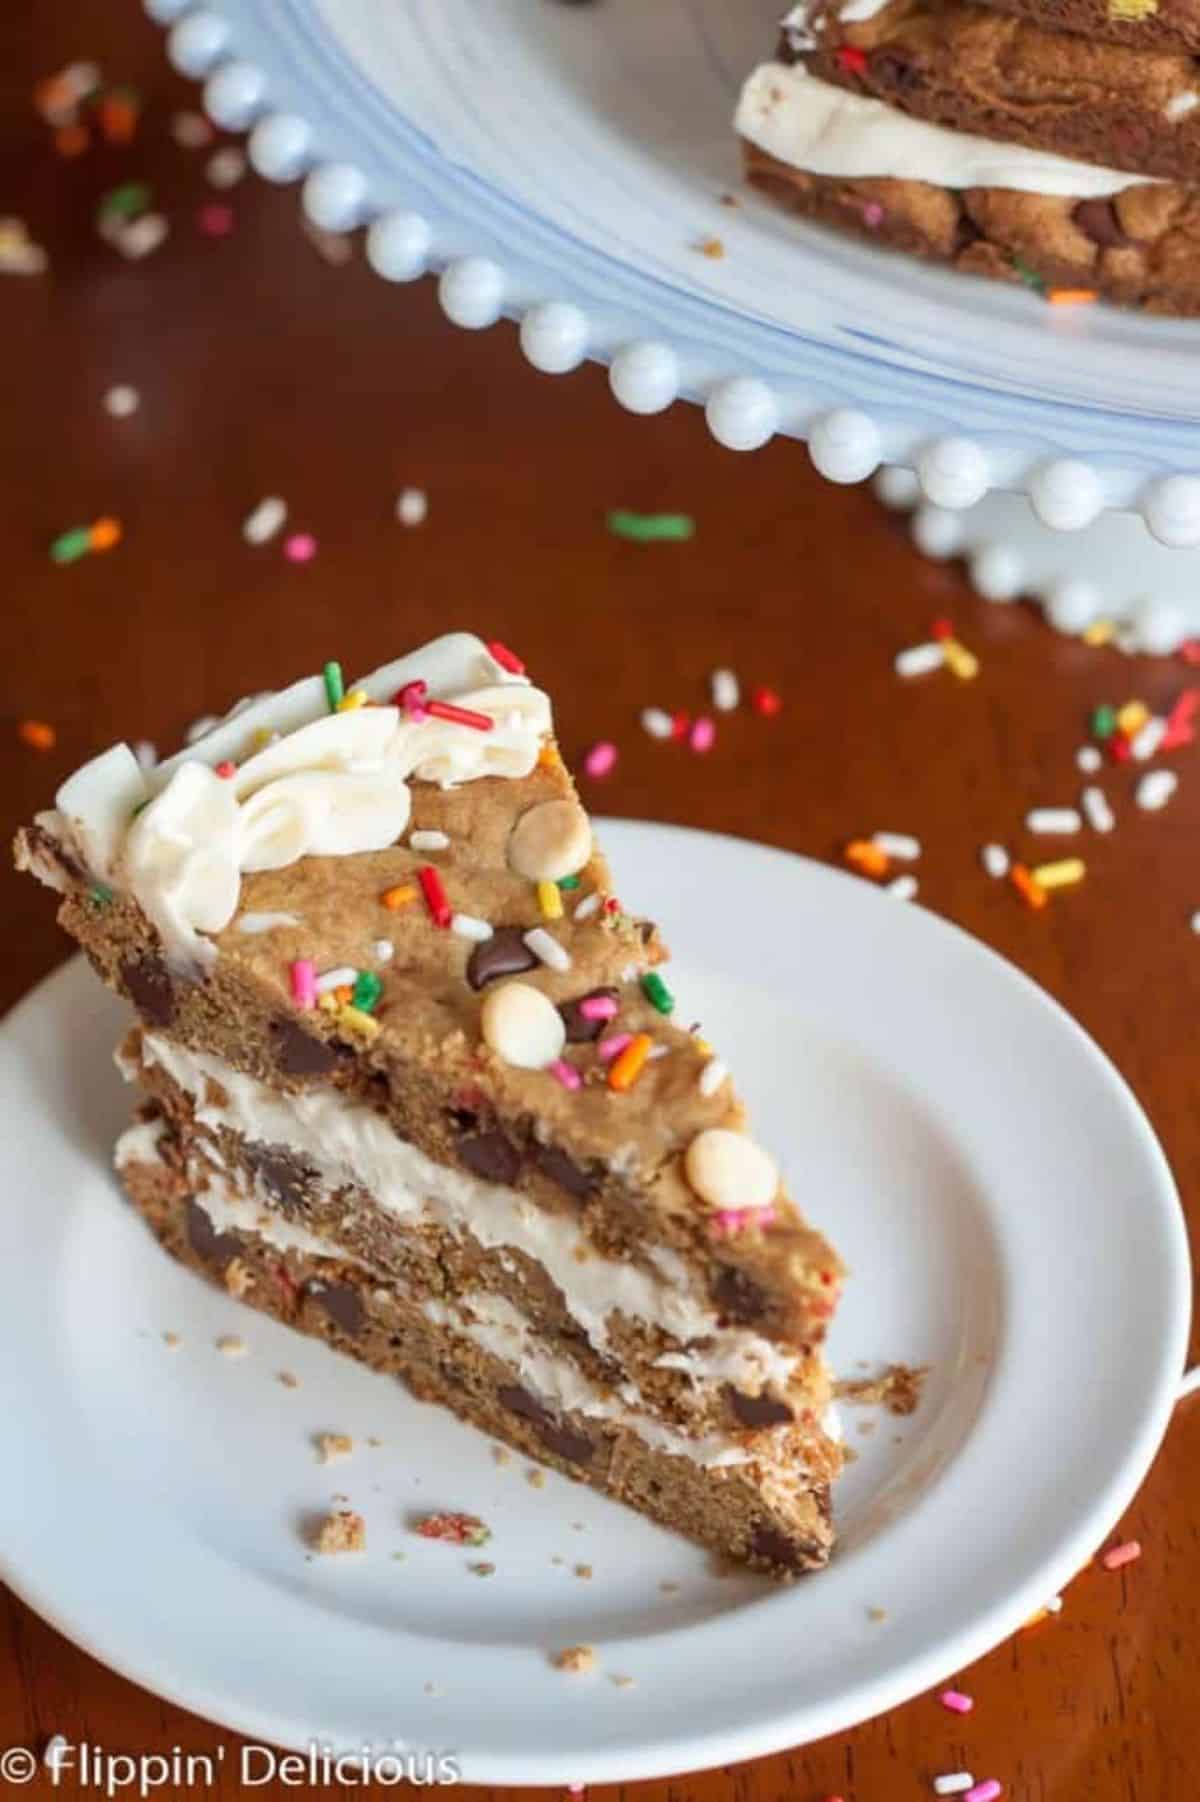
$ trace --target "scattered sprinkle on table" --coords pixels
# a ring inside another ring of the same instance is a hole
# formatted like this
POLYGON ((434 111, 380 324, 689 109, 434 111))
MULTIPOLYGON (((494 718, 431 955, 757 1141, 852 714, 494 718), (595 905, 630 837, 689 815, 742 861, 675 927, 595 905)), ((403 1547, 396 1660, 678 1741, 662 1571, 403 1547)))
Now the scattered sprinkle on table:
POLYGON ((301 532, 289 535, 283 546, 285 558, 294 563, 306 563, 314 558, 317 552, 317 540, 311 533, 301 532))
POLYGON ((673 720, 671 714, 658 707, 647 707, 642 710, 639 718, 643 728, 651 737, 662 740, 670 739, 673 735, 673 720))
POLYGON ((903 678, 908 679, 931 673, 944 666, 946 660, 943 642, 932 641, 907 648, 898 653, 894 660, 894 671, 903 678))
POLYGON ((1077 809, 1066 807, 1038 807, 1027 812, 1025 823, 1029 831, 1041 835, 1071 835, 1081 830, 1082 820, 1077 809))
POLYGON ((170 134, 177 145, 186 149, 197 149, 205 147, 212 142, 214 131, 207 118, 196 112, 182 111, 174 113, 170 122, 170 134))
POLYGON ((871 877, 882 876, 888 873, 890 862, 888 855, 882 847, 873 841, 863 840, 855 840, 847 844, 844 851, 845 862, 862 874, 871 877))
POLYGON ((953 1688, 943 1691, 938 1698, 943 1707, 952 1712, 964 1715, 971 1712, 974 1706, 974 1701, 972 1697, 953 1688))
POLYGON ((285 523, 287 516, 287 506, 283 499, 273 496, 261 500, 243 522, 242 535, 246 542, 256 546, 264 544, 276 535, 285 523))
POLYGON ((715 724, 711 719, 702 716, 695 721, 690 730, 688 740, 689 748, 694 752, 702 754, 710 750, 715 742, 716 736, 715 724))
POLYGON ((998 1780, 989 1779, 978 1783, 964 1793, 965 1802, 994 1802, 1002 1793, 1002 1785, 998 1780))
POLYGON ((1085 862, 1077 857, 1039 865, 1032 869, 1030 873, 1032 879, 1043 891, 1073 885, 1082 881, 1086 874, 1085 862))
POLYGON ((1178 778, 1172 770, 1161 769, 1149 772, 1140 779, 1135 792, 1137 806, 1144 811, 1158 811, 1164 808, 1173 795, 1178 785, 1178 778))
POLYGON ((922 847, 919 840, 913 836, 889 831, 877 831, 872 834, 871 843, 887 856, 902 861, 916 861, 921 857, 922 847))
POLYGON ((1075 755, 1075 760, 1078 768, 1085 773, 1094 773, 1102 767, 1102 756, 1095 745, 1084 745, 1078 749, 1075 755))
POLYGON ((609 511, 607 518, 608 529, 615 536, 640 543, 659 542, 678 542, 690 540, 694 536, 695 522, 691 516, 676 513, 644 514, 622 509, 609 511))
POLYGON ((54 726, 42 721, 28 719, 20 721, 17 727, 17 735, 23 743, 35 750, 45 752, 52 750, 56 744, 57 736, 54 726))
POLYGON ((916 898, 919 888, 917 877, 910 873, 903 873, 886 884, 886 892, 900 900, 910 901, 916 898))
POLYGON ((710 680, 710 690, 713 707, 718 711, 723 712, 733 711, 738 707, 740 699, 740 686, 737 677, 733 671, 726 668, 720 668, 713 671, 710 680))
POLYGON ((247 170, 247 159, 243 152, 235 146, 225 146, 213 152, 205 166, 205 176, 210 185, 221 190, 231 189, 243 179, 247 170))
POLYGON ((1119 1569, 1139 1559, 1142 1554, 1142 1548, 1138 1540, 1130 1540, 1113 1547, 1104 1553, 1101 1559, 1101 1564, 1106 1571, 1113 1571, 1119 1569))
POLYGON ((484 1545, 491 1537, 491 1530, 482 1519, 471 1514, 459 1512, 440 1512, 422 1516, 415 1523, 415 1530, 419 1536, 440 1542, 477 1547, 484 1545))
POLYGON ((229 236, 234 231, 235 215, 231 206, 222 202, 206 202, 198 208, 196 216, 197 226, 203 235, 214 238, 223 238, 229 236))
POLYGON ((1111 832, 1115 825, 1115 816, 1107 797, 1101 789, 1094 785, 1089 785, 1081 792, 1080 803, 1083 814, 1089 826, 1098 833, 1105 834, 1111 832))
POLYGON ((990 842, 983 845, 980 850, 980 861, 987 875, 998 880, 1008 875, 1010 867, 1010 857, 1004 847, 997 843, 990 842))
POLYGON ((121 528, 119 522, 107 516, 96 521, 90 526, 70 528, 59 535, 50 546, 51 561, 62 565, 70 564, 94 552, 101 552, 113 548, 121 539, 121 528))
POLYGON ((137 411, 140 404, 140 396, 138 390, 130 384, 115 384, 106 391, 103 401, 105 410, 111 417, 120 419, 127 418, 137 411))
POLYGON ((934 1792, 940 1797, 960 1795, 974 1787, 975 1779, 969 1771, 943 1774, 932 1779, 934 1792))
POLYGON ((401 524, 407 527, 415 527, 424 523, 428 515, 428 498, 424 491, 415 487, 405 487, 398 495, 395 507, 396 517, 401 524))
POLYGON ((601 779, 610 774, 618 761, 618 748, 610 741, 600 741, 587 752, 583 760, 584 771, 590 778, 601 779))
POLYGON ((768 686, 761 685, 754 688, 751 694, 751 705, 754 711, 764 718, 773 718, 779 714, 783 705, 782 699, 776 690, 768 686))

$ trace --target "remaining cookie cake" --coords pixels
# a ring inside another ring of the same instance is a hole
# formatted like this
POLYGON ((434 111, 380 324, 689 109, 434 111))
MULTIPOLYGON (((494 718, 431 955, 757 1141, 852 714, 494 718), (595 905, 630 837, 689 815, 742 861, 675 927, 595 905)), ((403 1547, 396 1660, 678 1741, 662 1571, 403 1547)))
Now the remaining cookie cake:
POLYGON ((676 1024, 657 927, 622 908, 552 737, 550 706, 506 649, 459 634, 443 638, 343 691, 338 667, 242 707, 186 752, 145 775, 123 745, 85 765, 17 841, 18 862, 63 894, 60 920, 140 1017, 117 1056, 146 1099, 117 1156, 128 1194, 170 1252, 246 1301, 389 1373, 492 1434, 720 1551, 782 1576, 824 1563, 832 1541, 828 1486, 841 1458, 825 1427, 831 1387, 820 1349, 842 1279, 837 1258, 781 1191, 775 1165, 750 1137, 726 1071, 703 1040, 676 1024))
POLYGON ((750 181, 795 211, 864 232, 896 248, 1073 298, 1102 296, 1160 312, 1200 313, 1200 200, 1193 185, 1200 170, 1200 80, 1193 55, 1161 35, 1138 48, 1058 29, 1068 10, 1013 0, 1008 12, 952 0, 808 0, 785 17, 775 60, 754 71, 743 92, 736 119, 750 181))

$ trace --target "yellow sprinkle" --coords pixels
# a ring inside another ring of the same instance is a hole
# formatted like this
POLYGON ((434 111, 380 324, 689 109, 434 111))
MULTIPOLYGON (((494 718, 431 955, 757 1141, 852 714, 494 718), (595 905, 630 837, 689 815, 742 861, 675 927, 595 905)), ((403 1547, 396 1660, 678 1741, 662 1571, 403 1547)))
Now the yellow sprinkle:
POLYGON ((332 1015, 337 1013, 340 1005, 332 992, 326 992, 319 996, 317 1004, 320 1009, 332 1015))
POLYGON ((1117 723, 1120 730, 1126 737, 1132 738, 1150 718, 1149 708, 1141 700, 1131 700, 1123 705, 1117 712, 1117 723))
POLYGON ((368 697, 365 690, 359 689, 354 689, 344 695, 337 707, 338 712, 357 710, 366 704, 368 697))
POLYGON ((1087 627, 1081 634, 1083 642, 1093 647, 1103 646, 1111 642, 1115 635, 1116 627, 1114 622, 1107 620, 1098 620, 1087 627))
POLYGON ((255 745, 259 749, 265 748, 271 741, 274 734, 270 729, 263 727, 256 730, 253 736, 255 745))
POLYGON ((974 655, 955 639, 949 638, 942 641, 942 649, 945 663, 959 680, 972 680, 979 672, 979 661, 974 655))
POLYGON ((542 745, 538 755, 538 763, 540 767, 547 769, 555 769, 561 766, 561 759, 554 743, 548 742, 542 745))
POLYGON ((1044 890, 1073 885, 1084 879, 1087 867, 1081 858, 1069 858, 1035 867, 1030 873, 1034 882, 1044 890))
POLYGON ((345 1030, 359 1033, 367 1039, 373 1039, 381 1030, 379 1022, 370 1015, 350 1005, 340 1005, 337 1010, 337 1022, 345 1030))
POLYGON ((396 886, 385 891, 379 897, 383 906, 391 911, 398 911, 416 900, 418 891, 415 885, 408 884, 396 886))
POLYGON ((549 920, 556 920, 563 917, 563 909, 561 893, 556 882, 548 880, 539 880, 536 885, 538 901, 542 917, 549 920))
POLYGON ((1138 22, 1155 14, 1158 9, 1158 0, 1108 0, 1108 13, 1110 18, 1138 22))

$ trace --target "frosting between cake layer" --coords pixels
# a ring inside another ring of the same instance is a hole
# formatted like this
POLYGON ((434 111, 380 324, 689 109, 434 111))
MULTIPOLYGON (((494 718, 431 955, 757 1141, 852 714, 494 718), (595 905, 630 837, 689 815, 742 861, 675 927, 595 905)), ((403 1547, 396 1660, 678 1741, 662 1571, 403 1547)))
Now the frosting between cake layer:
MULTIPOLYGON (((487 1249, 513 1248, 543 1267, 560 1292, 564 1305, 598 1351, 608 1347, 608 1316, 615 1312, 659 1328, 684 1344, 685 1371, 696 1381, 728 1380, 751 1392, 784 1389, 798 1366, 798 1355, 749 1330, 721 1326, 715 1310, 688 1285, 686 1266, 669 1248, 647 1247, 647 1256, 662 1275, 599 1255, 574 1221, 540 1208, 517 1190, 432 1161, 373 1110, 322 1087, 284 1094, 270 1088, 208 1053, 193 1050, 146 1031, 141 1040, 144 1062, 157 1066, 191 1098, 198 1123, 211 1129, 226 1128, 252 1143, 286 1147, 314 1169, 327 1189, 358 1186, 394 1217, 415 1223, 430 1219, 457 1236, 470 1235, 487 1249)), ((127 1079, 136 1080, 137 1070, 121 1063, 127 1079)))
POLYGON ((734 123, 740 135, 777 160, 814 175, 852 179, 880 178, 919 181, 950 189, 991 188, 1083 199, 1110 196, 1132 186, 1153 184, 1154 178, 1101 167, 1023 146, 1003 143, 914 119, 878 100, 842 90, 809 74, 803 66, 769 62, 752 72, 742 91, 734 123))

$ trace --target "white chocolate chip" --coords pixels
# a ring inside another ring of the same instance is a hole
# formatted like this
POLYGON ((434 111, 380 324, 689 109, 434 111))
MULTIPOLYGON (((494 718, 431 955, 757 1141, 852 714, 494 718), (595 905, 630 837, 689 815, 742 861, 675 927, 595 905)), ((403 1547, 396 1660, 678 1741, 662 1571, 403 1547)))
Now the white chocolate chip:
POLYGON ((774 1200, 778 1187, 778 1173, 774 1161, 748 1136, 728 1129, 712 1128, 700 1132, 691 1142, 685 1155, 685 1170, 688 1182, 702 1200, 719 1209, 741 1209, 767 1206, 774 1200))
POLYGON ((545 995, 530 985, 513 981, 491 990, 484 1000, 481 1011, 481 1031, 485 1042, 505 1063, 519 1068, 543 1069, 562 1053, 565 1042, 565 1025, 558 1011, 545 995))
POLYGON ((583 809, 574 801, 558 800, 538 804, 524 813, 513 828, 508 845, 508 864, 515 873, 531 881, 558 881, 581 870, 590 858, 592 848, 590 823, 583 809))

